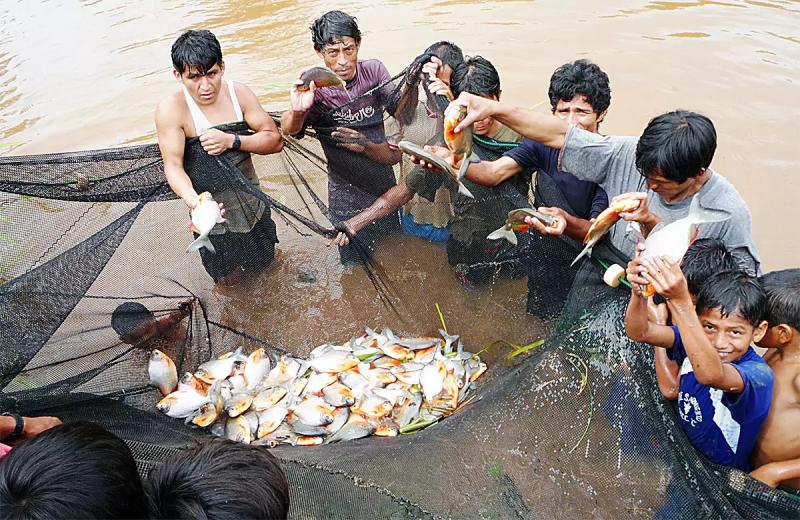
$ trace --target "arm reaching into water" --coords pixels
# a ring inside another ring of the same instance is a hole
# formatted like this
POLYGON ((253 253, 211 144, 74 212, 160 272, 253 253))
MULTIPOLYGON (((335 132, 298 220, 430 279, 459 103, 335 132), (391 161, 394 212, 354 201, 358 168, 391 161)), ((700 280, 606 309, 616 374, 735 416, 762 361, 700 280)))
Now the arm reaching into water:
MULTIPOLYGON (((391 188, 379 197, 365 210, 346 221, 343 223, 355 234, 366 226, 375 221, 394 212, 413 198, 414 192, 407 186, 405 182, 401 182, 391 188)), ((349 238, 345 233, 341 232, 331 241, 331 245, 346 246, 349 242, 349 238)))

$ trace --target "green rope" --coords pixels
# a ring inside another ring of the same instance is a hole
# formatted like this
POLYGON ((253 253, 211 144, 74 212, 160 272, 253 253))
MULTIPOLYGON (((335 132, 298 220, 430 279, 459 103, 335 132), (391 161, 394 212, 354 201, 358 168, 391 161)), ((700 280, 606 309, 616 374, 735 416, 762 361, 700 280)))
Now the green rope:
POLYGON ((497 140, 490 138, 486 138, 473 134, 473 140, 477 142, 486 146, 499 148, 503 148, 512 149, 520 145, 516 142, 506 142, 497 140))

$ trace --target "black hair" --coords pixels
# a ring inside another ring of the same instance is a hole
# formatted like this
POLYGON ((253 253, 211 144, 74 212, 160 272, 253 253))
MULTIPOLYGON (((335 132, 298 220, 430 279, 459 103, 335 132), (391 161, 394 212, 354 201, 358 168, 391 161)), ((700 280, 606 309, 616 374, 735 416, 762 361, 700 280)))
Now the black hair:
POLYGON ((582 95, 592 107, 595 113, 599 114, 609 109, 611 98, 611 91, 607 74, 597 65, 586 59, 581 59, 565 64, 557 68, 551 76, 548 93, 552 110, 555 111, 559 101, 569 101, 577 95, 582 95))
POLYGON ((766 318, 770 326, 775 326, 781 324, 786 324, 800 331, 800 269, 795 268, 771 272, 762 276, 760 280, 767 296, 767 311, 766 318))
POLYGON ((237 520, 243 518, 286 518, 289 507, 288 481, 276 458, 265 448, 231 441, 219 438, 214 438, 185 450, 152 471, 148 478, 147 490, 151 505, 151 514, 153 518, 188 520, 200 519, 217 520, 237 520))
POLYGON ((146 321, 154 318, 154 314, 141 303, 129 301, 121 304, 113 311, 111 319, 111 325, 114 331, 121 337, 127 337, 141 324, 146 321))
POLYGON ((116 519, 147 518, 148 506, 134 458, 126 444, 112 433, 93 423, 78 421, 53 427, 22 443, 0 460, 0 514, 5 520, 47 520, 55 518, 116 519))
POLYGON ((718 309, 723 316, 728 316, 735 313, 745 319, 756 328, 765 319, 767 304, 766 294, 756 278, 742 271, 735 270, 719 272, 709 277, 703 285, 697 297, 696 310, 698 314, 707 310, 718 309))
POLYGON ((721 271, 737 270, 739 266, 734 256, 719 239, 703 238, 693 242, 687 250, 681 262, 681 269, 687 281, 689 292, 693 295, 697 296, 706 280, 712 275, 721 271))
POLYGON ((490 96, 499 97, 501 91, 499 73, 490 61, 480 56, 469 57, 461 64, 454 69, 451 78, 451 88, 456 97, 462 92, 467 92, 471 94, 485 97, 490 96))
POLYGON ((315 20, 310 27, 312 34, 312 38, 314 49, 318 52, 322 50, 325 45, 333 43, 334 41, 343 37, 352 37, 358 45, 361 40, 361 33, 358 26, 356 18, 338 10, 333 10, 324 14, 315 20))
POLYGON ((464 62, 464 56, 462 50, 454 43, 447 41, 439 41, 430 45, 424 52, 424 54, 432 54, 439 58, 442 62, 442 63, 447 65, 454 71, 458 66, 464 62))
POLYGON ((669 180, 681 183, 690 178, 698 176, 711 164, 716 147, 716 132, 712 121, 706 116, 688 111, 678 110, 657 116, 649 122, 638 142, 636 150, 636 166, 641 175, 648 177, 652 175, 660 175, 669 180))
POLYGON ((188 30, 179 37, 172 45, 171 56, 174 69, 181 75, 189 68, 196 68, 200 74, 205 74, 216 65, 222 65, 222 53, 220 44, 214 34, 207 30, 188 30))

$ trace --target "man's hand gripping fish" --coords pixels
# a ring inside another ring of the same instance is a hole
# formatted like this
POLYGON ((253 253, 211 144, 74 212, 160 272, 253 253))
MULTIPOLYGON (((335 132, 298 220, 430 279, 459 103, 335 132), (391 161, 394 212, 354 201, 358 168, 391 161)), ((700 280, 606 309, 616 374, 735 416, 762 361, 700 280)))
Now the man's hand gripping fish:
POLYGON ((442 158, 409 141, 399 141, 398 148, 402 151, 434 165, 446 173, 457 182, 459 192, 470 198, 475 198, 461 181, 463 179, 472 157, 472 141, 473 129, 471 125, 458 133, 454 132, 455 127, 467 116, 467 108, 463 105, 451 103, 444 112, 444 139, 447 146, 453 154, 454 163, 459 165, 457 170, 442 158))
MULTIPOLYGON (((645 248, 640 257, 651 261, 660 256, 666 256, 677 262, 681 261, 689 247, 695 240, 699 231, 697 226, 704 223, 720 222, 731 218, 728 213, 718 210, 705 209, 700 207, 698 196, 694 196, 691 202, 687 216, 661 227, 657 227, 647 238, 644 243, 645 248)), ((647 297, 652 296, 656 290, 649 284, 641 288, 643 294, 647 297)))
POLYGON ((575 265, 579 259, 586 255, 590 256, 593 248, 608 232, 611 228, 620 218, 621 213, 632 211, 638 207, 639 201, 635 199, 623 199, 610 204, 595 220, 591 225, 587 232, 583 241, 585 247, 573 261, 570 265, 575 265))
POLYGON ((209 192, 204 192, 199 195, 197 204, 191 212, 191 223, 190 227, 191 231, 201 235, 187 247, 186 252, 192 252, 197 251, 202 247, 206 247, 210 252, 216 253, 215 248, 209 238, 209 233, 216 224, 226 222, 226 220, 222 217, 219 205, 213 198, 209 192))
POLYGON ((514 232, 517 231, 524 233, 530 228, 529 224, 525 223, 525 218, 530 217, 535 218, 542 222, 544 225, 549 227, 553 225, 555 221, 553 217, 544 214, 529 208, 518 208, 510 211, 505 224, 500 228, 494 231, 487 236, 488 240, 504 239, 508 240, 512 245, 517 245, 517 238, 514 232))

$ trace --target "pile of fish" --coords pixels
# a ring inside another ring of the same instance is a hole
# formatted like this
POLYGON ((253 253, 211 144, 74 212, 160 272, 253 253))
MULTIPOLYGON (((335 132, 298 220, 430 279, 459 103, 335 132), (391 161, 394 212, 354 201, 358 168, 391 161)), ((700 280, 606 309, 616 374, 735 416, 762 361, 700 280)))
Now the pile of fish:
POLYGON ((307 359, 298 359, 285 355, 271 361, 262 347, 245 356, 241 348, 204 363, 193 373, 186 373, 179 382, 173 361, 159 350, 153 350, 148 366, 151 383, 160 389, 164 397, 156 406, 162 413, 209 429, 212 433, 235 441, 270 446, 281 444, 316 445, 360 438, 370 435, 394 436, 423 428, 454 412, 464 401, 474 381, 488 368, 477 356, 465 351, 460 338, 440 330, 442 337, 397 337, 388 328, 379 334, 367 328, 365 334, 342 345, 323 344, 312 351, 307 359))

